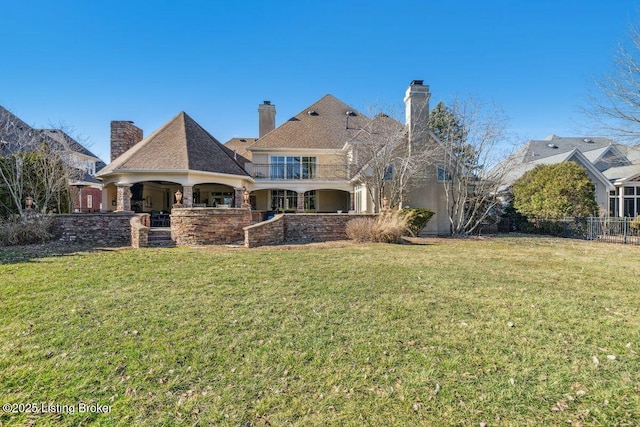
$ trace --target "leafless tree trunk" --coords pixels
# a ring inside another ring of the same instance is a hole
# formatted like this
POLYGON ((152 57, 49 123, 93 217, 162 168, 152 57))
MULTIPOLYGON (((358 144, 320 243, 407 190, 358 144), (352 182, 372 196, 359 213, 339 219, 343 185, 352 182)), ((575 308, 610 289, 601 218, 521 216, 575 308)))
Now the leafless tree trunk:
POLYGON ((472 234, 478 231, 483 222, 500 210, 502 202, 497 194, 508 170, 507 163, 500 163, 499 144, 504 141, 507 119, 497 107, 490 110, 472 98, 462 100, 456 98, 449 107, 455 118, 464 131, 460 139, 460 132, 444 132, 440 140, 442 146, 437 161, 441 168, 442 178, 446 196, 450 227, 452 235, 472 234))

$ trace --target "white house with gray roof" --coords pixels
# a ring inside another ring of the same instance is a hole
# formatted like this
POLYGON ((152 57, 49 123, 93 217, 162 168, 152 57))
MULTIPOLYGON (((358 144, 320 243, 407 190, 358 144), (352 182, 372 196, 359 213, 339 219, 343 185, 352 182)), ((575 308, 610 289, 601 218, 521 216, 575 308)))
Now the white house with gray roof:
POLYGON ((528 171, 541 164, 553 164, 568 161, 573 161, 583 166, 595 188, 596 200, 600 209, 599 215, 604 216, 627 217, 636 217, 640 212, 640 145, 630 146, 617 143, 607 138, 599 137, 563 137, 551 135, 541 140, 534 140, 530 141, 507 160, 506 168, 509 172, 505 179, 503 190, 507 190, 514 182, 528 171))

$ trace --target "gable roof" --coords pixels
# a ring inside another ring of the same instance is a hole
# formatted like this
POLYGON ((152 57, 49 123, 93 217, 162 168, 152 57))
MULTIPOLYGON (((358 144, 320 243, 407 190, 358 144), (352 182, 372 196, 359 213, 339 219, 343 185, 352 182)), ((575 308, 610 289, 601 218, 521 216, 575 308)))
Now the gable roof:
POLYGON ((274 148, 311 149, 342 149, 345 143, 351 140, 358 131, 366 126, 370 119, 350 106, 330 95, 326 95, 319 100, 302 111, 281 125, 257 140, 248 150, 254 150, 274 148))
POLYGON ((521 161, 525 163, 547 157, 570 152, 576 148, 585 154, 590 151, 604 148, 613 143, 611 139, 600 137, 560 137, 555 135, 551 135, 542 140, 532 140, 527 143, 522 153, 523 157, 521 161))
POLYGON ((248 175, 239 163, 233 159, 233 151, 224 146, 184 112, 180 113, 154 132, 128 150, 108 165, 98 174, 99 176, 114 172, 149 170, 180 171, 192 170, 237 175, 248 175))
POLYGON ((233 138, 224 143, 224 146, 238 154, 240 156, 244 157, 247 161, 251 161, 252 157, 251 151, 249 151, 249 147, 253 145, 257 140, 257 138, 233 138))
POLYGON ((0 154, 5 155, 18 151, 31 149, 39 147, 43 143, 47 143, 56 150, 65 151, 71 151, 92 158, 96 163, 96 171, 105 166, 104 162, 97 156, 61 129, 37 129, 30 126, 10 111, 0 105, 0 154))

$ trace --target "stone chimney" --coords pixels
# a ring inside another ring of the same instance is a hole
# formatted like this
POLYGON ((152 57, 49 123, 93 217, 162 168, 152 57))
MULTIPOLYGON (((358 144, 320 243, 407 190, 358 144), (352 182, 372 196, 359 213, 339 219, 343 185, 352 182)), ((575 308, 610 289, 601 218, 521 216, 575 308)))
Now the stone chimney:
POLYGON ((259 138, 261 138, 269 132, 275 128, 275 116, 276 114, 275 105, 272 105, 270 101, 266 100, 258 106, 259 120, 259 138))
POLYGON ((111 121, 111 161, 113 161, 125 152, 143 139, 143 130, 134 125, 132 121, 111 121))
POLYGON ((421 138, 426 132, 428 127, 429 107, 429 100, 431 95, 429 91, 429 86, 424 85, 422 80, 413 80, 407 90, 404 100, 406 107, 406 124, 409 130, 409 137, 411 141, 421 138))

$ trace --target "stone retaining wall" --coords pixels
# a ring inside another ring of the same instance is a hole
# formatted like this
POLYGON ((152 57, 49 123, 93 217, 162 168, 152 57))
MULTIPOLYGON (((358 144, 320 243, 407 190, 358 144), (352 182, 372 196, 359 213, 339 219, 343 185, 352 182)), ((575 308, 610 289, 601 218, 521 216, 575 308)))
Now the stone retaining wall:
POLYGON ((284 228, 285 226, 285 214, 280 214, 273 217, 272 219, 249 226, 244 228, 245 247, 252 247, 282 244, 285 240, 284 228))
POLYGON ((256 224, 245 228, 245 246, 252 247, 267 245, 275 245, 285 243, 300 243, 342 240, 347 238, 345 230, 347 222, 356 218, 375 217, 375 214, 309 214, 300 213, 296 214, 279 214, 271 220, 256 224))
POLYGON ((243 229, 251 224, 251 209, 235 208, 173 208, 171 214, 171 236, 177 245, 204 245, 227 244, 242 242, 245 236, 243 229))
POLYGON ((94 214, 63 214, 55 215, 53 221, 53 231, 60 241, 71 243, 91 243, 103 245, 131 245, 131 220, 134 214, 132 213, 96 213, 94 214))

